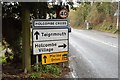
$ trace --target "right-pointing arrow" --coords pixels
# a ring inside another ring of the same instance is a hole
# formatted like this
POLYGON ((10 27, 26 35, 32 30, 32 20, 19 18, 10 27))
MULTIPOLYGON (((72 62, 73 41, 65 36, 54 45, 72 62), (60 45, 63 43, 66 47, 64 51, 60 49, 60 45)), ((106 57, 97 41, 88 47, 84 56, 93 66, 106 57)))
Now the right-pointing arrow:
POLYGON ((38 31, 37 31, 33 34, 36 35, 36 40, 38 40, 38 35, 40 35, 38 31))
POLYGON ((57 46, 59 47, 63 47, 64 48, 68 45, 64 44, 62 45, 57 46))

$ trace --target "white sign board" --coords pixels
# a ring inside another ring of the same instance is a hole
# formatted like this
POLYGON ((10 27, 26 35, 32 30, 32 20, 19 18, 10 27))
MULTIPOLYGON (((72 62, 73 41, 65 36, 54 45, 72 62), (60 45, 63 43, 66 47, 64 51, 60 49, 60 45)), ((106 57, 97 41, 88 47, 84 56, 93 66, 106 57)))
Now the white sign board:
POLYGON ((58 20, 55 19, 51 20, 34 20, 33 22, 33 26, 36 27, 47 27, 45 26, 53 27, 54 26, 55 27, 68 26, 68 24, 67 20, 58 20))
POLYGON ((62 40, 60 41, 51 41, 37 42, 33 42, 33 52, 35 55, 38 54, 48 53, 61 52, 68 51, 68 40, 62 40))
POLYGON ((44 41, 55 40, 59 40, 68 39, 68 29, 33 29, 33 41, 44 41))
POLYGON ((68 20, 66 19, 37 19, 33 20, 32 38, 34 39, 32 39, 33 53, 35 55, 48 53, 63 52, 68 51, 68 44, 69 40, 68 37, 69 39, 68 27, 67 29, 68 25, 68 20))

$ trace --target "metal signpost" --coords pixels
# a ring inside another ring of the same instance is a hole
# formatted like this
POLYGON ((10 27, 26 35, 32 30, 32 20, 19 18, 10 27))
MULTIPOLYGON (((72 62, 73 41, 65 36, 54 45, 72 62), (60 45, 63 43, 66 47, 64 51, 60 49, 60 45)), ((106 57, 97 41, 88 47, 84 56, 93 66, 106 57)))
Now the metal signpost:
POLYGON ((49 20, 45 19, 35 19, 37 20, 33 20, 33 24, 32 35, 33 39, 31 40, 33 40, 32 45, 33 43, 33 54, 36 55, 36 62, 38 65, 38 55, 41 54, 42 54, 42 64, 47 64, 56 63, 68 61, 67 57, 68 58, 66 55, 68 54, 69 42, 69 37, 68 28, 65 28, 68 26, 68 22, 67 19, 49 19, 51 20, 47 19, 49 20))

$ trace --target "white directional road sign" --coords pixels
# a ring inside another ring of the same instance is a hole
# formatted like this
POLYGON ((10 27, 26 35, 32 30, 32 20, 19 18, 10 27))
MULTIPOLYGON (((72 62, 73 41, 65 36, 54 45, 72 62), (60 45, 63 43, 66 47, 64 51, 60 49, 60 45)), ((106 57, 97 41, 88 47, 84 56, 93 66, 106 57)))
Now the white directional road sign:
POLYGON ((36 42, 33 42, 33 52, 35 55, 38 54, 48 53, 61 52, 68 51, 68 40, 61 40, 59 41, 50 41, 38 42, 34 41, 36 42))
POLYGON ((32 39, 33 53, 34 55, 43 54, 51 53, 62 52, 68 52, 68 45, 69 39, 68 39, 69 37, 68 28, 65 27, 68 27, 68 20, 66 19, 37 19, 33 20, 32 38, 34 39, 32 39))
POLYGON ((59 19, 60 20, 56 19, 53 19, 49 20, 45 19, 41 19, 39 20, 35 19, 34 21, 33 19, 33 27, 47 27, 45 26, 51 27, 55 27, 68 26, 68 24, 67 20, 63 20, 59 19))
POLYGON ((44 41, 49 40, 47 41, 52 40, 59 40, 68 39, 68 29, 33 29, 33 41, 44 41))

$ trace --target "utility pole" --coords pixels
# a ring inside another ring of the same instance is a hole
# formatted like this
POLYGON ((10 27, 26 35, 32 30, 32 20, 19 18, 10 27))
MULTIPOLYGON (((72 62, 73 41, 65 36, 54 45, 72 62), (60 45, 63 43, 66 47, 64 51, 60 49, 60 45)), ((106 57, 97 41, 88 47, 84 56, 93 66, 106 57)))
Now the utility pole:
POLYGON ((117 23, 116 27, 117 31, 119 28, 119 16, 120 12, 119 7, 119 3, 120 1, 118 1, 118 10, 117 19, 117 23))

